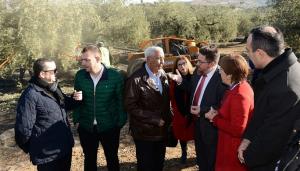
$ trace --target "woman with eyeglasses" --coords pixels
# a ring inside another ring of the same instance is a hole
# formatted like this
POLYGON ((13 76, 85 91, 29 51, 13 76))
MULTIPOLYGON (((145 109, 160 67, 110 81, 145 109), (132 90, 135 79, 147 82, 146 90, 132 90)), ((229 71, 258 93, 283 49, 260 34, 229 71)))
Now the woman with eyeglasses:
MULTIPOLYGON (((180 142, 182 152, 181 159, 181 163, 184 164, 186 163, 187 155, 187 141, 195 139, 194 138, 194 124, 192 118, 189 111, 190 111, 189 98, 190 100, 190 92, 187 92, 183 90, 178 87, 176 82, 171 80, 170 85, 170 93, 171 105, 173 114, 174 114, 172 123, 173 127, 173 131, 175 136, 180 142)), ((174 67, 173 74, 176 74, 176 70, 178 70, 184 79, 190 80, 191 77, 194 71, 194 69, 191 64, 187 57, 183 56, 180 56, 176 59, 174 67)))
POLYGON ((229 86, 229 88, 225 94, 221 103, 221 108, 217 111, 212 108, 209 112, 205 114, 205 117, 211 121, 218 129, 218 135, 217 154, 215 167, 215 171, 246 171, 247 169, 244 164, 239 161, 237 151, 240 144, 242 140, 242 136, 245 130, 249 120, 252 115, 254 107, 254 94, 252 89, 247 80, 248 71, 249 71, 247 62, 242 56, 238 55, 229 55, 231 56, 226 56, 220 59, 219 66, 220 64, 220 72, 223 83, 229 86))

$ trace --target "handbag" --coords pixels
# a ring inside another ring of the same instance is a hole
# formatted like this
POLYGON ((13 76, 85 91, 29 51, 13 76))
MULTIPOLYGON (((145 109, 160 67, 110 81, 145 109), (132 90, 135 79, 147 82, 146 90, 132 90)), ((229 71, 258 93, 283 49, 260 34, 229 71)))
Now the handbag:
POLYGON ((175 136, 174 134, 172 125, 171 124, 168 128, 167 133, 166 146, 169 147, 175 147, 177 146, 178 140, 175 136))

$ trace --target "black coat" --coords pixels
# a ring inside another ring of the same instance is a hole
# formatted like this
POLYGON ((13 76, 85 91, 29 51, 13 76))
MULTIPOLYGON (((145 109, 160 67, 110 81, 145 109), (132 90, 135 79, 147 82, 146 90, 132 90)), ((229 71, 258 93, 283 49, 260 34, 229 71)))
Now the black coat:
POLYGON ((18 102, 15 129, 15 136, 16 142, 20 148, 22 148, 26 153, 29 152, 31 161, 35 165, 44 164, 63 157, 71 152, 74 142, 67 118, 66 109, 72 106, 68 106, 74 103, 71 98, 65 97, 65 106, 60 105, 54 96, 52 96, 44 89, 34 84, 30 84, 23 92, 18 102))
POLYGON ((285 149, 283 153, 280 158, 280 162, 278 162, 278 166, 277 167, 278 171, 299 171, 300 169, 300 120, 299 118, 296 122, 290 138, 288 144, 285 149))
POLYGON ((253 117, 245 131, 244 138, 248 139, 252 142, 250 144, 244 153, 245 163, 252 171, 273 171, 288 140, 293 128, 294 122, 300 114, 300 65, 297 61, 297 59, 291 49, 287 49, 283 54, 276 58, 263 69, 261 74, 254 86, 255 100, 255 107, 253 117))

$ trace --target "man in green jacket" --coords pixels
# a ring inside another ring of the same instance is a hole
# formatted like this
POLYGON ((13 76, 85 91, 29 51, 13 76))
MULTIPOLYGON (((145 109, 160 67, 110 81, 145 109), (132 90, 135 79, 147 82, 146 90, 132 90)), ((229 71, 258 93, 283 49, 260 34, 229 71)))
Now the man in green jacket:
POLYGON ((73 119, 78 131, 81 144, 85 158, 84 161, 84 171, 92 171, 97 170, 97 153, 100 140, 103 147, 107 163, 108 171, 119 171, 118 149, 119 145, 120 130, 126 122, 127 118, 126 114, 123 109, 123 90, 124 80, 120 73, 114 69, 105 67, 101 62, 101 53, 97 47, 93 45, 90 45, 82 49, 81 64, 83 68, 76 73, 74 87, 76 91, 81 91, 84 99, 80 107, 73 114, 73 119))

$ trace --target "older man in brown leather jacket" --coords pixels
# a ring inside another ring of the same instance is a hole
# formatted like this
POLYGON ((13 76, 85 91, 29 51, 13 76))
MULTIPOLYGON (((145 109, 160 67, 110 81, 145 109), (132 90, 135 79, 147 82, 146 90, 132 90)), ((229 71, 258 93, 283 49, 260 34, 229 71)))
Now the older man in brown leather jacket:
POLYGON ((167 129, 171 122, 171 118, 169 96, 169 86, 167 77, 162 68, 164 61, 164 53, 161 47, 150 47, 145 50, 146 63, 143 64, 141 68, 136 71, 128 80, 126 84, 125 106, 129 115, 130 121, 130 129, 136 146, 137 170, 142 171, 162 171, 165 157, 166 147, 165 138, 166 140, 167 129))

